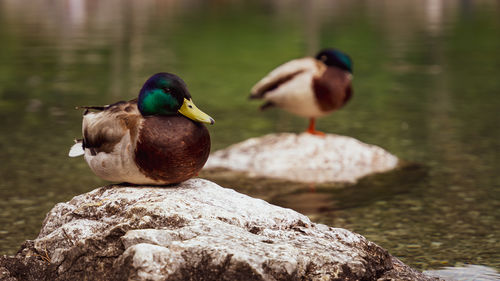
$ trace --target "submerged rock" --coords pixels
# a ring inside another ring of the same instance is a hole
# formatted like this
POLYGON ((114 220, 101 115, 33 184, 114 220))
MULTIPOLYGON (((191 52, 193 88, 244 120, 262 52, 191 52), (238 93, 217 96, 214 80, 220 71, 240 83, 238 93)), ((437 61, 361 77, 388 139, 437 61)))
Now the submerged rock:
POLYGON ((211 154, 204 168, 208 170, 221 168, 244 172, 251 177, 264 177, 281 179, 300 182, 316 183, 335 182, 355 182, 360 178, 371 174, 389 171, 398 166, 398 158, 378 146, 366 144, 350 137, 328 134, 322 137, 304 133, 298 135, 292 133, 269 134, 262 137, 252 138, 211 154))
POLYGON ((467 281, 471 280, 478 281, 496 281, 500 280, 500 273, 493 268, 488 267, 479 265, 466 265, 462 267, 445 267, 440 269, 434 270, 429 270, 424 272, 425 275, 443 278, 449 281, 467 281))
POLYGON ((272 205, 262 200, 252 198, 203 179, 193 179, 173 187, 143 187, 107 186, 75 197, 68 202, 58 204, 48 213, 38 237, 32 241, 27 241, 15 257, 0 257, 0 280, 6 280, 433 280, 394 259, 387 251, 357 234, 345 230, 311 222, 307 217, 292 210, 272 205))

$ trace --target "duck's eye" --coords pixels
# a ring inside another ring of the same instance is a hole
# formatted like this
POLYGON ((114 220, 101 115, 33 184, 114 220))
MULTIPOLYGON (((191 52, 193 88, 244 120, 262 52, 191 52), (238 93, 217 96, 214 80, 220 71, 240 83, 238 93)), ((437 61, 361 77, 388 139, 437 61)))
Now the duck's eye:
POLYGON ((171 92, 171 89, 169 88, 165 88, 165 92, 171 92))
POLYGON ((192 105, 188 105, 189 108, 193 108, 192 105))

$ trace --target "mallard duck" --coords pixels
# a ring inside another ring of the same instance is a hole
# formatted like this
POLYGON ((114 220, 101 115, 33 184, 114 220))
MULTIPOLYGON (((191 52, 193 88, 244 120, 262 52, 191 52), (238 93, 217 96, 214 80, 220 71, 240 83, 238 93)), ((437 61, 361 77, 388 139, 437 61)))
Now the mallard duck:
POLYGON ((319 135, 325 134, 315 130, 315 119, 326 115, 342 107, 352 97, 352 61, 348 55, 336 49, 326 49, 319 52, 315 58, 309 57, 293 60, 281 65, 273 70, 252 87, 250 99, 262 99, 266 102, 261 106, 262 110, 276 106, 286 110, 294 114, 305 117, 310 118, 309 126, 306 132, 319 135))
POLYGON ((130 101, 122 101, 106 106, 98 106, 84 107, 82 130, 84 139, 76 142, 70 150, 69 156, 74 157, 82 155, 94 173, 102 179, 115 182, 125 182, 135 184, 149 184, 162 185, 182 182, 196 175, 206 162, 210 151, 210 137, 207 129, 202 123, 214 124, 214 120, 195 106, 186 85, 183 80, 174 74, 166 73, 158 73, 149 78, 145 83, 140 91, 138 98, 130 101))

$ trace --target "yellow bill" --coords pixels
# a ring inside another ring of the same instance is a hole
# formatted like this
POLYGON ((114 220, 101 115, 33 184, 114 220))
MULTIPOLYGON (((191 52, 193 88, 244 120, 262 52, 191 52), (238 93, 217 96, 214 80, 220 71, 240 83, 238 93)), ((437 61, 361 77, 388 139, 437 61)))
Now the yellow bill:
POLYGON ((177 111, 188 118, 198 122, 210 124, 214 124, 214 119, 210 117, 210 116, 203 112, 195 106, 191 99, 189 100, 185 98, 183 104, 179 110, 177 111))

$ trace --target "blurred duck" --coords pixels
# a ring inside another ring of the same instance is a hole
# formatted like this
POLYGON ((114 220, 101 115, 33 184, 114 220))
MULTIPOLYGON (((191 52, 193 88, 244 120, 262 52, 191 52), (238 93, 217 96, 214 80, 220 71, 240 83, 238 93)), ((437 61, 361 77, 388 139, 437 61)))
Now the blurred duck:
POLYGON ((158 73, 149 78, 145 83, 140 91, 138 98, 130 101, 121 101, 111 105, 85 107, 82 127, 83 139, 78 141, 70 150, 69 156, 73 157, 84 155, 85 159, 93 172, 98 176, 108 181, 160 185, 178 183, 195 176, 205 163, 208 157, 210 149, 210 137, 207 129, 202 123, 213 124, 215 120, 195 107, 186 85, 183 80, 174 74, 166 73, 158 73))
POLYGON ((297 115, 305 117, 310 119, 309 127, 306 132, 317 135, 324 135, 324 133, 315 130, 315 119, 327 115, 340 108, 352 97, 352 89, 351 82, 353 77, 352 72, 352 61, 348 55, 336 49, 326 49, 321 51, 314 57, 309 57, 293 60, 281 65, 273 70, 252 87, 250 99, 262 99, 266 102, 261 106, 261 110, 276 106, 297 115))

